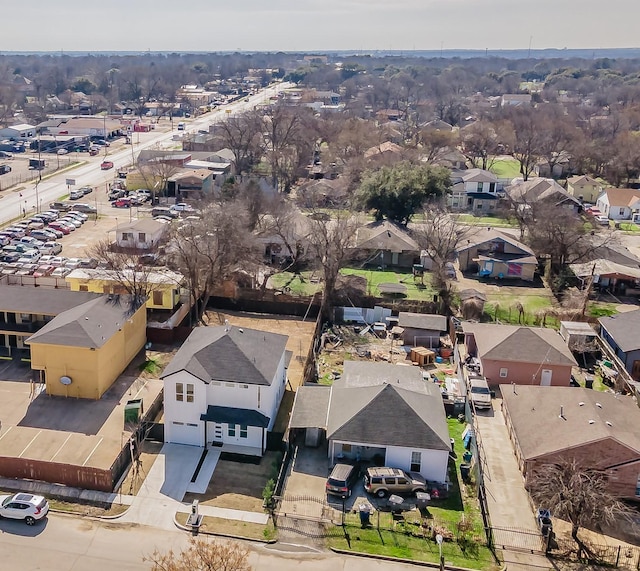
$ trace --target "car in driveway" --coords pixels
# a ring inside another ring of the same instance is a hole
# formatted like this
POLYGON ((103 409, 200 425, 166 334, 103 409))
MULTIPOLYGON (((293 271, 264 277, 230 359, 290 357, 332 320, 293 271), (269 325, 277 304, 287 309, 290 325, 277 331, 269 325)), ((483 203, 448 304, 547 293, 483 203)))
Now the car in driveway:
POLYGON ((4 495, 0 496, 0 516, 4 518, 22 520, 28 525, 32 525, 46 516, 49 510, 49 505, 47 501, 44 497, 27 493, 19 493, 11 495, 4 495))
POLYGON ((492 409, 491 394, 487 381, 484 377, 470 377, 468 381, 469 393, 472 404, 475 409, 492 409))
POLYGON ((413 472, 407 472, 399 468, 387 467, 371 467, 366 470, 364 478, 364 487, 366 492, 381 498, 394 494, 401 496, 414 494, 418 492, 425 492, 428 486, 424 477, 417 473, 413 472))
POLYGON ((101 170, 108 170, 114 167, 114 163, 110 161, 103 161, 101 164, 101 170))
POLYGON ((345 499, 351 496, 353 487, 359 477, 360 472, 357 466, 339 463, 335 464, 325 484, 326 493, 330 495, 334 495, 339 497, 345 499))

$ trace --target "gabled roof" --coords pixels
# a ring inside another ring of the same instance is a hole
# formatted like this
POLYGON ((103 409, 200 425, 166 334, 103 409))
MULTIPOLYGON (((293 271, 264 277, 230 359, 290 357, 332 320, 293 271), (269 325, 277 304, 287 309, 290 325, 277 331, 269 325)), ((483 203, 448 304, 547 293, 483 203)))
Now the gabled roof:
POLYGON ((403 152, 403 148, 395 143, 387 141, 380 144, 372 147, 368 149, 364 152, 364 157, 368 158, 384 153, 392 153, 399 154, 403 152))
POLYGON ((507 193, 512 200, 516 202, 527 202, 529 203, 546 200, 553 200, 557 202, 565 201, 569 201, 579 205, 580 203, 578 199, 570 194, 555 181, 550 179, 536 177, 511 186, 506 189, 507 193))
POLYGON ((438 386, 433 383, 422 380, 422 372, 415 368, 396 365, 346 361, 343 378, 332 386, 328 415, 327 438, 373 445, 443 450, 450 450, 450 442, 442 398, 438 386))
MULTIPOLYGON (((640 411, 631 397, 599 392, 584 388, 551 386, 547 387, 519 385, 515 388, 507 385, 501 385, 501 391, 504 405, 508 413, 523 456, 527 460, 563 451, 583 445, 608 439, 621 443, 640 455, 640 434, 637 429, 640 419, 640 411)), ((593 458, 596 466, 600 458, 593 458)))
POLYGON ((629 207, 637 201, 640 200, 640 190, 625 188, 608 188, 604 190, 604 192, 608 199, 610 207, 629 207))
POLYGON ((283 356, 288 336, 263 331, 227 325, 212 327, 200 327, 195 329, 180 348, 161 376, 161 379, 180 371, 187 371, 207 384, 213 381, 223 381, 259 385, 271 385, 283 356))
POLYGON ((482 228, 476 230, 465 239, 462 244, 458 247, 457 252, 459 253, 486 243, 499 240, 509 244, 513 247, 518 249, 524 254, 535 257, 533 250, 523 243, 509 235, 493 228, 482 228))
POLYGON ((463 332, 473 334, 479 358, 488 360, 575 366, 577 364, 571 352, 560 335, 554 330, 546 328, 509 325, 483 324, 478 323, 462 322, 463 332))
POLYGON ((398 323, 399 327, 410 328, 439 331, 447 331, 447 319, 445 316, 434 314, 427 314, 408 312, 399 312, 399 319, 398 323))
POLYGON ((599 320, 600 325, 604 328, 615 341, 619 348, 624 352, 640 349, 640 310, 635 310, 621 313, 614 316, 601 317, 599 320))
POLYGON ((599 276, 615 275, 638 279, 640 279, 640 268, 628 266, 611 261, 607 259, 600 258, 589 262, 569 264, 571 271, 578 277, 584 278, 592 275, 599 276))
POLYGON ((90 348, 101 348, 116 332, 121 329, 126 320, 130 318, 130 296, 103 295, 98 298, 81 304, 58 315, 41 329, 26 341, 30 345, 35 343, 90 348))
POLYGON ((163 232, 163 233, 167 231, 167 225, 150 218, 142 218, 126 223, 120 224, 112 228, 110 231, 116 231, 119 233, 125 231, 135 231, 153 234, 159 231, 163 232))
POLYGON ((395 224, 387 220, 369 223, 357 230, 356 237, 357 247, 366 250, 386 250, 397 253, 401 253, 405 251, 417 251, 420 249, 418 244, 409 234, 406 230, 395 224))
POLYGON ((600 183, 596 180, 592 178, 587 175, 577 175, 568 178, 567 181, 570 185, 583 185, 600 186, 600 183))
POLYGON ((452 179, 454 176, 465 182, 480 182, 497 183, 499 178, 492 172, 477 168, 472 168, 462 171, 458 171, 452 172, 452 179))

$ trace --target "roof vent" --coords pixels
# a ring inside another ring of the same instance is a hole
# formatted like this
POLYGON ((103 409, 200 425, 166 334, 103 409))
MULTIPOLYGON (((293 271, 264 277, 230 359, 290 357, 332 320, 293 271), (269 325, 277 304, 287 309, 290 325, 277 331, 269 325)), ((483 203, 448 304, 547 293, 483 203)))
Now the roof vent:
POLYGON ((242 328, 238 328, 239 333, 243 333, 244 332, 242 328))
POLYGON ((598 402, 595 403, 596 407, 601 408, 602 408, 602 404, 598 402))
POLYGON ((606 421, 605 423, 607 426, 611 427, 613 426, 611 422, 610 421, 606 421))
POLYGON ((582 401, 578 403, 581 407, 585 405, 586 404, 582 401))
POLYGON ((89 320, 89 317, 87 316, 85 316, 85 320, 89 320))
POLYGON ((591 419, 588 422, 590 425, 595 424, 595 420, 591 419))

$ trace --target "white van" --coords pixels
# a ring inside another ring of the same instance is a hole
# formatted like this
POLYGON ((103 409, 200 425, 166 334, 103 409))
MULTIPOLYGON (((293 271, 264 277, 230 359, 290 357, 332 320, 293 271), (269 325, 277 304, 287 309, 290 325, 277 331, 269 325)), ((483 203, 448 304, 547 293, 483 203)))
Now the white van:
POLYGON ((469 390, 471 401, 475 409, 489 409, 492 407, 491 400, 491 393, 486 379, 481 377, 479 378, 469 378, 469 390))
POLYGON ((179 122, 177 126, 177 129, 180 130, 185 130, 185 123, 183 122, 179 122))

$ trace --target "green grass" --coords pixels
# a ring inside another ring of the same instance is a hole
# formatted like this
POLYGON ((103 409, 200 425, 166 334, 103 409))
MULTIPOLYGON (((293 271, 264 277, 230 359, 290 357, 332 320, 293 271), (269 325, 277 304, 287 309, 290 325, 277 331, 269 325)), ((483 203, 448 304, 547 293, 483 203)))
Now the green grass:
POLYGON ((274 275, 270 279, 271 288, 282 290, 286 293, 290 293, 294 295, 306 296, 310 296, 322 289, 322 284, 314 279, 314 282, 311 281, 312 276, 312 272, 302 272, 299 277, 290 272, 285 272, 274 275))
POLYGON ((632 223, 620 223, 620 226, 619 226, 622 231, 634 234, 636 233, 640 233, 640 227, 638 224, 632 223))
POLYGON ((499 178, 514 178, 522 176, 520 170, 520 165, 518 161, 514 159, 496 159, 493 163, 489 170, 495 174, 499 178))
POLYGON ((469 214, 461 214, 456 216, 457 221, 463 224, 474 226, 501 227, 507 228, 508 227, 517 227, 517 224, 513 221, 508 220, 504 218, 496 216, 476 216, 469 214))
POLYGON ((612 316, 618 313, 615 304, 602 302, 590 302, 588 308, 588 312, 591 317, 597 318, 607 316, 612 316))
MULTIPOLYGON (((505 294, 500 293, 487 295, 488 299, 485 305, 484 310, 485 315, 493 322, 496 318, 503 323, 518 324, 519 312, 516 306, 518 302, 522 304, 524 311, 523 320, 520 322, 524 325, 533 325, 538 323, 537 313, 545 309, 551 309, 553 306, 553 299, 547 290, 540 290, 545 293, 518 295, 509 293, 505 294)), ((547 316, 546 323, 546 327, 559 327, 559 321, 554 316, 547 316)))
POLYGON ((160 363, 155 359, 148 359, 139 366, 139 370, 142 372, 146 372, 150 374, 155 374, 160 371, 161 367, 160 363))
POLYGON ((408 299, 430 301, 432 301, 435 290, 432 289, 430 281, 431 277, 429 273, 425 272, 422 286, 419 281, 415 282, 411 271, 404 272, 399 270, 373 270, 358 268, 345 268, 341 270, 341 275, 355 275, 363 277, 367 280, 366 294, 376 296, 383 297, 378 288, 379 284, 384 283, 400 283, 406 286, 407 290, 405 295, 401 296, 408 299))

